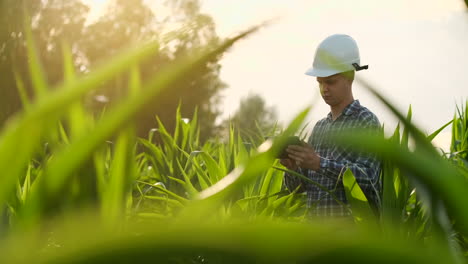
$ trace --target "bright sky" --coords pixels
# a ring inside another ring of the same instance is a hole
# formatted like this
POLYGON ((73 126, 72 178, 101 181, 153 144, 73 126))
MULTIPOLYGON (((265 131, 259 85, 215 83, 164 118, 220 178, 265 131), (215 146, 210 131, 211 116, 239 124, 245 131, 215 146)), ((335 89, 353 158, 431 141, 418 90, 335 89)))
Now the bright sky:
POLYGON ((92 20, 90 21, 97 19, 105 10, 105 8, 109 0, 80 0, 84 3, 90 7, 89 19, 87 20, 92 20))
MULTIPOLYGON (((315 47, 327 36, 336 33, 345 33, 355 38, 360 48, 361 62, 369 65, 369 71, 360 71, 358 75, 372 83, 405 113, 412 104, 414 121, 429 134, 453 118, 456 103, 468 99, 468 53, 466 49, 468 42, 468 14, 462 0, 396 0, 388 1, 360 0, 348 1, 330 0, 326 1, 316 0, 201 0, 202 11, 212 16, 216 23, 218 34, 225 38, 247 27, 272 18, 281 17, 277 22, 238 44, 220 60, 222 65, 221 77, 229 86, 223 94, 223 118, 232 115, 238 107, 240 99, 251 93, 258 93, 264 97, 268 105, 276 107, 281 122, 287 123, 303 108, 313 103, 314 107, 309 119, 313 124, 328 113, 329 108, 318 96, 315 78, 304 75, 305 70, 312 64, 315 47)), ((393 130, 397 120, 371 95, 356 83, 354 87, 354 97, 375 113, 386 127, 393 130)), ((447 147, 450 143, 450 128, 435 140, 437 145, 447 147)), ((107 0, 84 0, 95 5, 94 15, 98 15, 107 0)))
MULTIPOLYGON (((221 77, 229 86, 224 95, 224 117, 233 114, 239 105, 239 100, 250 93, 260 93, 269 105, 277 107, 280 121, 288 122, 302 109, 311 103, 318 94, 315 78, 304 75, 304 71, 312 64, 315 47, 327 36, 336 33, 345 33, 354 37, 359 45, 362 64, 369 64, 369 71, 360 71, 358 75, 372 83, 405 113, 412 104, 414 121, 428 133, 433 132, 451 119, 455 110, 455 103, 468 99, 468 53, 466 49, 468 42, 468 14, 462 0, 401 0, 385 1, 365 0, 343 1, 331 0, 325 1, 303 0, 258 0, 254 1, 230 0, 202 0, 202 10, 214 17, 220 36, 228 36, 249 26, 273 17, 282 17, 279 21, 236 45, 221 61, 222 66, 221 77)), ((357 100, 377 114, 381 122, 393 130, 397 120, 371 95, 356 83, 353 92, 357 100)), ((315 103, 309 120, 313 123, 325 116, 330 109, 320 98, 315 103)), ((435 140, 438 146, 450 145, 450 128, 435 140)))

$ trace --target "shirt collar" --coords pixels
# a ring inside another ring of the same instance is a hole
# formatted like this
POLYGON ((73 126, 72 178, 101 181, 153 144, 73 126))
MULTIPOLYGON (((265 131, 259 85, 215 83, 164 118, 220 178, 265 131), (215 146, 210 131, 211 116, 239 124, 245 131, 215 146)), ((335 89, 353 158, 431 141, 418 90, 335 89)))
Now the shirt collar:
MULTIPOLYGON (((347 106, 343 109, 342 114, 347 115, 345 116, 349 116, 351 115, 355 112, 360 108, 360 104, 359 100, 355 100, 352 102, 347 106)), ((327 116, 327 118, 331 120, 332 118, 332 114, 330 111, 327 116)))

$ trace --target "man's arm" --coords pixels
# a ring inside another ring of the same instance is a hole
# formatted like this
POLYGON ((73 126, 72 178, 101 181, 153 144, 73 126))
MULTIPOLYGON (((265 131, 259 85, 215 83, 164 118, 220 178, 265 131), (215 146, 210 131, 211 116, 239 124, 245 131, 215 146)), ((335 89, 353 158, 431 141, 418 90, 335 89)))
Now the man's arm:
POLYGON ((371 155, 367 156, 360 155, 355 162, 344 159, 338 161, 332 159, 320 158, 320 168, 317 173, 337 180, 342 177, 346 169, 350 169, 354 175, 359 186, 362 189, 369 201, 379 208, 380 206, 380 194, 381 190, 380 177, 380 161, 377 160, 375 156, 371 155))
POLYGON ((353 173, 358 183, 362 188, 370 184, 375 185, 378 181, 380 173, 380 163, 374 155, 366 155, 358 154, 358 158, 354 162, 344 159, 337 160, 320 157, 320 167, 318 173, 334 179, 341 177, 345 170, 349 168, 353 173))

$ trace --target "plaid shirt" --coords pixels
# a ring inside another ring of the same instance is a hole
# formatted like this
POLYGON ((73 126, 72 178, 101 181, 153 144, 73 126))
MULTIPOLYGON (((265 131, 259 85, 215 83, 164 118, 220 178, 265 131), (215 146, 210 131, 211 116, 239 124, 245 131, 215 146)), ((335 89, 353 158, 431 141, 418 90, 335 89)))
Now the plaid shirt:
POLYGON ((304 181, 297 177, 285 174, 285 184, 289 190, 295 190, 300 184, 302 190, 307 192, 307 204, 311 214, 317 216, 346 216, 350 214, 342 181, 342 177, 347 168, 352 171, 359 185, 373 206, 380 207, 380 192, 381 188, 380 173, 380 163, 374 155, 351 151, 348 147, 337 146, 329 140, 329 135, 342 133, 354 129, 374 129, 379 132, 380 125, 377 117, 370 111, 366 108, 360 105, 359 101, 355 100, 343 110, 342 114, 333 122, 331 113, 325 118, 317 122, 309 139, 309 143, 320 157, 320 169, 317 171, 299 168, 298 172, 306 176, 310 179, 326 188, 335 195, 337 199, 347 205, 345 206, 340 205, 329 193, 312 184, 304 181))

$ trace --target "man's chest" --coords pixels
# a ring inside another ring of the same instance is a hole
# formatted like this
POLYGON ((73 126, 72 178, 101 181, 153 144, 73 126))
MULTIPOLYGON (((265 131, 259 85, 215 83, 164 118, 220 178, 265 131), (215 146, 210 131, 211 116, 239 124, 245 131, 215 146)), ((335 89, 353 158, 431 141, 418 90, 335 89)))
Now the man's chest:
POLYGON ((310 138, 309 142, 317 153, 322 157, 329 159, 339 160, 340 159, 350 159, 351 152, 349 148, 337 143, 337 138, 345 135, 348 133, 352 133, 353 129, 357 128, 357 122, 354 122, 354 120, 335 120, 321 123, 314 131, 310 138))

